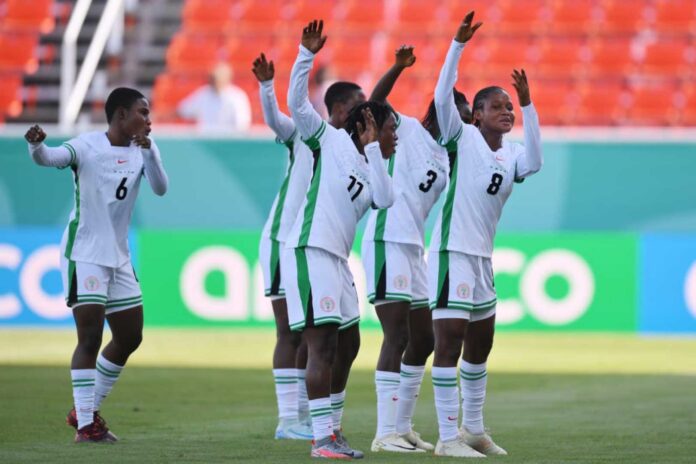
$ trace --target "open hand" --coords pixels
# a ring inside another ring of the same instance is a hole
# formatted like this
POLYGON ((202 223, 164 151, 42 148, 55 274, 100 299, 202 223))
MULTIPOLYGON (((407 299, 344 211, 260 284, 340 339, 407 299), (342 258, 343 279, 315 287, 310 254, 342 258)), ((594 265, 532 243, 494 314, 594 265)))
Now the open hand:
POLYGON ((303 30, 301 44, 310 51, 315 54, 320 51, 327 39, 327 36, 322 36, 323 28, 323 20, 312 20, 303 30))
POLYGON ((482 24, 482 22, 478 22, 475 24, 473 24, 474 15, 474 11, 470 11, 463 20, 458 29, 455 36, 455 39, 457 42, 464 43, 468 42, 473 36, 477 30, 482 24))
POLYGON ((24 136, 27 142, 34 144, 43 142, 46 138, 46 134, 43 130, 39 125, 31 126, 24 136))
POLYGON ((400 67, 405 68, 412 66, 416 61, 416 57, 413 53, 414 47, 409 45, 403 45, 397 49, 395 55, 395 64, 400 67))
POLYGON ((253 65, 252 71, 259 82, 262 82, 272 80, 274 77, 274 65, 273 61, 268 62, 265 56, 262 52, 259 57, 254 60, 253 65))
POLYGON ((357 122, 357 127, 359 138, 363 147, 377 140, 378 136, 378 130, 376 122, 372 113, 369 107, 367 107, 362 110, 362 114, 365 124, 357 122))
POLYGON ((523 107, 529 105, 531 102, 530 92, 526 74, 523 68, 521 72, 515 69, 511 76, 514 82, 512 84, 515 88, 517 93, 520 106, 523 107))

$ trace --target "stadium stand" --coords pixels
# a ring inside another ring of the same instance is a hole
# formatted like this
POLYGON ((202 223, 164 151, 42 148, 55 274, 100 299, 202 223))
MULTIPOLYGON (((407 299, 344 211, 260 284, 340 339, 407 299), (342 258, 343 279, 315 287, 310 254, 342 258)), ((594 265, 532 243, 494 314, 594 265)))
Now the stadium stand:
MULTIPOLYGON (((447 46, 463 12, 461 0, 375 0, 368 3, 354 0, 141 0, 137 18, 131 18, 129 38, 135 58, 106 57, 99 68, 108 70, 109 85, 131 83, 151 92, 156 113, 162 122, 178 122, 171 110, 188 91, 204 81, 209 70, 217 61, 227 61, 235 70, 235 81, 251 96, 255 124, 263 123, 256 84, 248 71, 252 60, 261 50, 277 62, 277 85, 284 87, 297 50, 298 29, 311 18, 324 18, 330 26, 330 40, 318 60, 331 66, 339 79, 357 80, 369 89, 391 63, 394 49, 403 43, 415 45, 418 64, 404 75, 393 95, 394 102, 403 113, 421 116, 431 95, 447 46)), ((473 0, 465 3, 485 24, 478 39, 468 45, 459 87, 472 98, 478 85, 501 84, 510 89, 508 76, 513 67, 525 67, 531 79, 534 99, 539 102, 543 124, 578 125, 694 125, 692 81, 696 64, 696 3, 692 0, 507 0, 473 0)), ((4 84, 0 111, 10 120, 56 121, 60 39, 74 1, 59 0, 0 0, 0 78, 4 84)), ((80 44, 84 50, 105 0, 96 0, 80 44)))

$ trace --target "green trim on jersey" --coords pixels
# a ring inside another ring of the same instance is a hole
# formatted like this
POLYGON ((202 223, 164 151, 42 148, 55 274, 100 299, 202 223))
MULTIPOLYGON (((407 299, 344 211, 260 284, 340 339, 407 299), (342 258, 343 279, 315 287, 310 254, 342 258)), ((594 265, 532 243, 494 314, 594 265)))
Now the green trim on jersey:
MULTIPOLYGON (((290 163, 285 177, 278 194, 278 199, 274 213, 273 218, 270 235, 270 239, 273 241, 277 241, 277 236, 280 228, 282 215, 290 179, 295 160, 294 151, 294 145, 291 138, 291 140, 285 143, 290 151, 289 155, 290 163)), ((272 263, 274 262, 272 257, 272 263)))
MULTIPOLYGON (((384 233, 385 231, 388 208, 378 210, 376 221, 374 241, 383 241, 384 233)), ((388 174, 391 178, 393 175, 396 154, 392 154, 389 160, 388 169, 388 174)))
POLYGON ((77 158, 76 151, 68 142, 65 142, 61 145, 67 148, 71 155, 71 159, 68 165, 62 167, 59 169, 63 169, 66 168, 70 166, 74 166, 77 158))
MULTIPOLYGON (((438 255, 438 277, 437 292, 435 298, 435 305, 440 300, 444 285, 445 279, 449 270, 449 251, 440 251, 438 255)), ((448 298, 448 295, 445 296, 448 298)))
POLYGON ((458 163, 458 157, 455 152, 455 159, 450 176, 450 181, 446 196, 445 202, 443 206, 441 222, 441 234, 439 251, 442 252, 447 250, 451 224, 456 189, 457 185, 458 163))
POLYGON ((322 157, 320 152, 315 156, 317 156, 316 166, 312 178, 307 194, 307 202, 304 209, 304 214, 301 232, 298 243, 299 247, 307 246, 311 230, 313 220, 313 216, 316 206, 320 183, 322 162, 322 157))
POLYGON ((358 316, 340 325, 338 330, 341 331, 345 330, 359 323, 360 321, 360 316, 358 316))
MULTIPOLYGON (((375 260, 374 281, 374 285, 375 293, 372 295, 370 303, 374 303, 375 295, 378 290, 381 277, 382 277, 382 273, 386 273, 386 256, 385 243, 382 241, 374 241, 375 253, 375 260)), ((385 276, 385 282, 386 280, 386 274, 385 276)))
POLYGON ((75 215, 74 219, 69 223, 68 232, 68 239, 66 245, 65 253, 65 257, 70 260, 72 251, 74 244, 78 226, 79 226, 80 214, 80 199, 79 176, 76 167, 73 167, 74 176, 75 184, 75 215))
POLYGON ((396 125, 396 129, 398 129, 402 121, 401 115, 397 112, 394 111, 396 125))
POLYGON ((459 138, 460 139, 464 129, 464 124, 462 121, 462 125, 457 133, 453 138, 446 142, 445 142, 441 135, 438 140, 438 144, 446 148, 447 152, 452 152, 457 151, 459 138))
POLYGON ((311 136, 307 139, 302 141, 310 148, 310 150, 314 151, 320 148, 320 144, 319 140, 324 133, 326 129, 326 122, 322 121, 322 122, 319 128, 315 133, 315 134, 311 136))
MULTIPOLYGON (((311 290, 306 253, 304 248, 296 248, 295 252, 297 272, 298 286, 304 316, 304 320, 301 325, 303 327, 307 319, 307 315, 311 290)), ((296 327, 298 324, 294 324, 296 327)))

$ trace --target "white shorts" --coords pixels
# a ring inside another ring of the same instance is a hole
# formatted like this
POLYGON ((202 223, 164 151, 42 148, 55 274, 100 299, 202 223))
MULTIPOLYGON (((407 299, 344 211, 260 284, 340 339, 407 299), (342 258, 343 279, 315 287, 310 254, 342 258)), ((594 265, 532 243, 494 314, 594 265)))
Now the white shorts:
POLYGON ((273 299, 285 298, 285 290, 281 278, 281 266, 282 252, 285 246, 284 242, 272 240, 268 237, 262 237, 259 244, 259 261, 261 266, 264 282, 264 295, 273 299))
POLYGON ((387 303, 394 301, 405 301, 411 303, 411 309, 420 309, 428 306, 428 289, 426 271, 426 266, 423 249, 416 245, 400 243, 379 241, 363 241, 362 250, 362 258, 367 278, 368 301, 373 304, 387 303))
POLYGON ((444 251, 446 252, 430 253, 428 265, 429 289, 429 297, 433 320, 452 318, 469 320, 473 322, 491 317, 495 314, 497 299, 494 285, 492 265, 490 258, 475 256, 457 252, 444 251))
POLYGON ((67 306, 72 308, 86 304, 96 304, 105 306, 105 315, 129 309, 142 305, 142 294, 137 277, 130 261, 118 268, 112 268, 90 263, 71 261, 61 255, 61 273, 67 306))
POLYGON ((303 248, 287 248, 283 250, 286 274, 286 295, 290 330, 297 331, 326 324, 338 324, 340 331, 359 323, 360 317, 357 293, 347 261, 322 249, 311 247, 303 248))

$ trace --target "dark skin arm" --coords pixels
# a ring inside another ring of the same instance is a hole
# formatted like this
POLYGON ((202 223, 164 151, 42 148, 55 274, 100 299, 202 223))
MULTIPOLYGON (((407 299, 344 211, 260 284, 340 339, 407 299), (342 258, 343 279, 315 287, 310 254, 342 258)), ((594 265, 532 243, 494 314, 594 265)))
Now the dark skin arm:
POLYGON ((259 57, 253 62, 253 66, 252 71, 259 82, 263 82, 271 80, 274 78, 274 65, 273 61, 268 61, 262 52, 259 57))
POLYGON ((513 85, 517 93, 520 106, 523 107, 528 106, 531 102, 530 92, 526 74, 524 69, 520 69, 522 71, 514 70, 511 76, 513 80, 512 86, 513 85))
POLYGON ((376 85, 370 97, 370 100, 385 103, 389 94, 392 92, 393 87, 403 70, 415 64, 416 58, 413 52, 414 46, 403 45, 395 52, 395 63, 380 79, 376 85))

